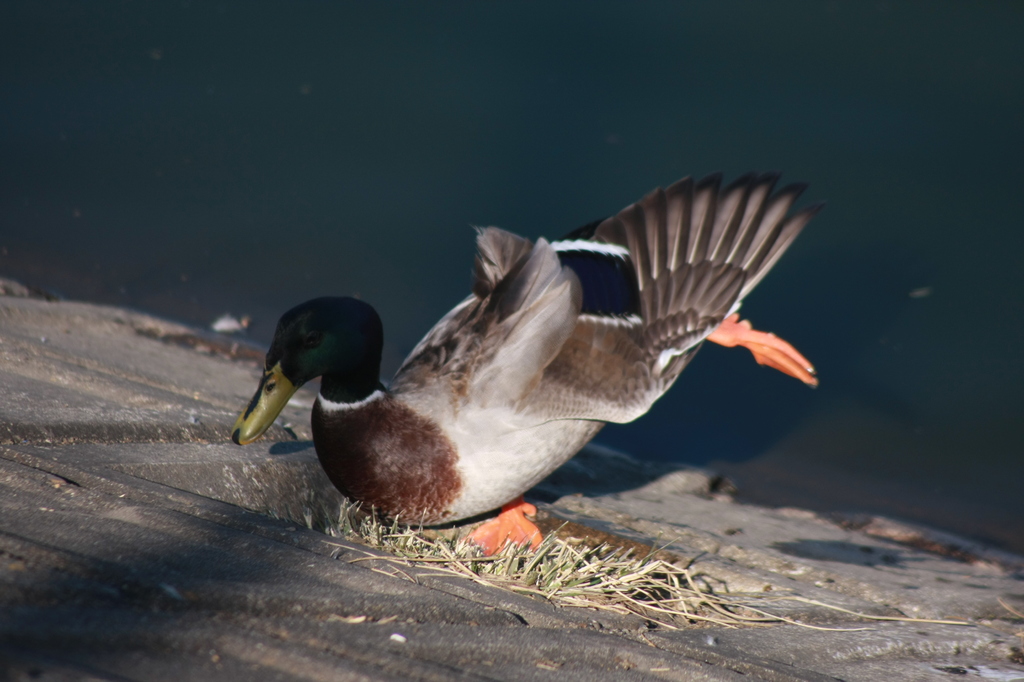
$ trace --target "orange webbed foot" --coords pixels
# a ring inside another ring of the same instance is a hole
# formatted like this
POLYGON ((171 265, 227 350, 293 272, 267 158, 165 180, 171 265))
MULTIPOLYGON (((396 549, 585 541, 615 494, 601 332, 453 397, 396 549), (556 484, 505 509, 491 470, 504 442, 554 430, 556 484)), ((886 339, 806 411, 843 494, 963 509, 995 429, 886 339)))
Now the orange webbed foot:
POLYGON ((489 556, 496 553, 509 543, 523 546, 529 544, 531 549, 535 549, 541 544, 542 536, 537 526, 526 518, 527 515, 534 516, 537 510, 535 506, 526 502, 520 497, 504 505, 499 515, 495 518, 482 524, 467 537, 469 541, 479 546, 485 555, 489 556))
POLYGON ((742 346, 751 351, 757 363, 772 367, 813 387, 819 385, 813 365, 789 343, 770 333, 762 332, 753 329, 749 321, 739 319, 739 315, 735 313, 725 319, 718 328, 707 337, 708 340, 727 347, 742 346))

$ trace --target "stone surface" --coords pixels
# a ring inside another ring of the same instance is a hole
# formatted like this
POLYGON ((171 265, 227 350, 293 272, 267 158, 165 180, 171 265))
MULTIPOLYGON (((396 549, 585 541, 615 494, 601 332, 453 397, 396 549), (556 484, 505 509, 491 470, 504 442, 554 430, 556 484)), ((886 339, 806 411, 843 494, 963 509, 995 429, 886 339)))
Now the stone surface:
POLYGON ((308 439, 308 392, 286 414, 290 428, 275 427, 268 439, 242 449, 227 443, 228 429, 256 386, 259 350, 130 311, 23 296, 28 293, 4 281, 0 301, 0 578, 0 679, 25 680, 642 680, 936 680, 958 678, 1024 680, 1021 640, 1024 623, 1008 609, 1024 612, 1022 559, 942 533, 886 519, 824 516, 796 509, 769 509, 732 502, 729 483, 711 472, 638 462, 600 447, 591 447, 530 493, 540 504, 545 524, 565 534, 662 549, 662 556, 688 561, 696 578, 724 593, 756 592, 773 612, 822 629, 786 625, 741 629, 706 628, 674 630, 650 627, 638 617, 564 607, 455 576, 398 564, 377 550, 307 529, 306 523, 335 512, 342 499, 324 477, 308 439), (967 625, 863 620, 854 614, 963 620, 967 625))
MULTIPOLYGON (((0 296, 0 382, 6 394, 0 408, 0 442, 22 443, 225 441, 239 413, 255 391, 262 362, 260 353, 250 346, 130 311, 88 304, 0 296)), ((309 411, 314 396, 303 390, 282 416, 299 437, 309 438, 309 411)), ((295 437, 277 425, 267 434, 273 440, 290 440, 295 437)))
POLYGON ((316 458, 311 442, 270 442, 262 440, 244 448, 228 443, 108 444, 80 443, 61 446, 18 445, 9 447, 9 456, 30 465, 47 466, 46 462, 62 463, 93 472, 116 471, 249 509, 310 525, 307 517, 318 519, 320 527, 325 515, 336 515, 343 498, 326 477, 316 458))
POLYGON ((653 633, 648 637, 664 648, 711 663, 732 661, 738 658, 757 661, 760 666, 785 672, 793 667, 815 669, 826 679, 859 680, 947 680, 963 675, 995 680, 1019 680, 1022 670, 1007 660, 1013 653, 1014 637, 985 628, 969 628, 945 625, 906 623, 883 623, 858 631, 810 631, 788 625, 762 630, 711 630, 653 633))
POLYGON ((770 590, 777 595, 792 590, 808 598, 807 587, 815 587, 893 609, 906 616, 935 619, 964 618, 997 618, 1007 610, 998 602, 1021 603, 1023 583, 1020 564, 1001 565, 982 560, 956 560, 842 527, 805 510, 763 508, 688 495, 640 495, 627 493, 593 498, 569 497, 556 502, 552 510, 585 524, 603 523, 604 528, 627 529, 639 541, 653 543, 693 560, 693 566, 731 591, 770 590), (734 572, 738 568, 745 577, 763 576, 763 581, 730 586, 731 578, 719 566, 734 572))

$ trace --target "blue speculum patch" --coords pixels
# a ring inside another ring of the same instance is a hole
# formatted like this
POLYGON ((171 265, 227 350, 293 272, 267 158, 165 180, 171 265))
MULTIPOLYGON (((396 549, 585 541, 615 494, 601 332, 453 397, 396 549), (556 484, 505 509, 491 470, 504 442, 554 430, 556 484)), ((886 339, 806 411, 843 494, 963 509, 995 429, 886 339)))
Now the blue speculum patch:
POLYGON ((562 265, 572 268, 582 283, 583 297, 582 313, 614 316, 640 315, 640 308, 635 275, 631 264, 622 257, 602 253, 586 251, 565 251, 558 254, 562 265))

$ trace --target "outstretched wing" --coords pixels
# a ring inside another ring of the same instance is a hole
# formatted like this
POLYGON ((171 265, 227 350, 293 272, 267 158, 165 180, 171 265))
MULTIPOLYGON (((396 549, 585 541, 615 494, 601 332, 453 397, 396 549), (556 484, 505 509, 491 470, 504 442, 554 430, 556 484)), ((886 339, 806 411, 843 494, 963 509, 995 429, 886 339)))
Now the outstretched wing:
POLYGON ((788 216, 790 208, 806 186, 793 184, 772 194, 778 174, 745 175, 722 190, 720 174, 695 182, 687 177, 664 190, 659 188, 610 218, 585 226, 552 244, 564 261, 577 272, 583 287, 582 312, 578 324, 531 397, 529 408, 552 418, 577 418, 624 422, 640 417, 672 384, 706 338, 764 276, 821 206, 814 206, 788 216))

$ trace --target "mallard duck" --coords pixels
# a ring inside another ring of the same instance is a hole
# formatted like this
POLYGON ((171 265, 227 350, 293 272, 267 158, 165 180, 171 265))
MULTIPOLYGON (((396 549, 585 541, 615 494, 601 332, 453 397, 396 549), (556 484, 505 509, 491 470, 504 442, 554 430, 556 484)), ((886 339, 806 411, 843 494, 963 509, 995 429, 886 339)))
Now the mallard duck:
POLYGON ((442 318, 414 349, 387 387, 379 378, 383 333, 381 319, 368 303, 348 297, 316 298, 287 311, 278 323, 258 389, 234 426, 232 440, 239 445, 254 441, 270 426, 298 387, 319 375, 322 385, 311 416, 314 443, 321 464, 334 485, 346 495, 408 523, 431 525, 466 519, 502 507, 498 517, 478 528, 470 538, 491 554, 507 542, 538 545, 541 533, 527 518, 537 511, 521 495, 578 452, 608 422, 625 423, 642 416, 672 385, 705 340, 750 349, 758 363, 774 367, 812 386, 817 384, 814 367, 788 343, 739 319, 739 304, 772 267, 822 205, 789 212, 806 185, 791 185, 774 192, 778 174, 745 175, 723 189, 718 173, 697 182, 688 177, 648 195, 609 218, 588 224, 555 241, 526 239, 494 227, 479 229, 472 293, 442 318))

